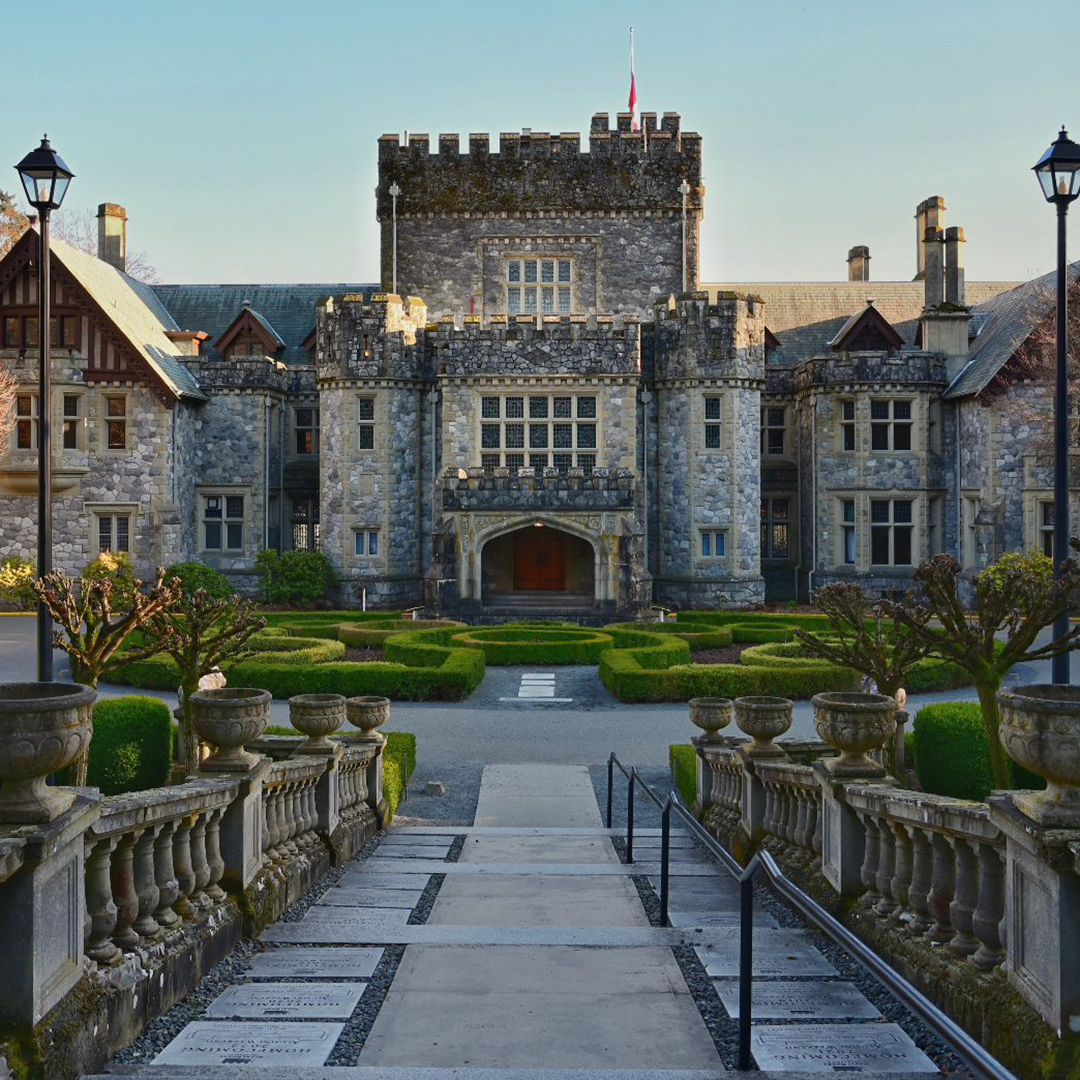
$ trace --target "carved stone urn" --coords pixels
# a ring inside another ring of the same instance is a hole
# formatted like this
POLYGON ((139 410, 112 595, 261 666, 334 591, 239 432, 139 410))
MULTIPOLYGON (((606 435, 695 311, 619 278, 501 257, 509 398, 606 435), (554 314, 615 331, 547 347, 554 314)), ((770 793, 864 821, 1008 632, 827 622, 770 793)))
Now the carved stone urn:
POLYGON ((789 699, 773 696, 747 696, 735 699, 733 704, 734 716, 738 728, 754 740, 748 751, 754 757, 776 757, 785 755, 785 751, 774 743, 773 739, 785 733, 791 727, 793 704, 789 699))
POLYGON ((214 752, 202 762, 201 769, 213 771, 249 771, 258 761, 260 757, 245 750, 245 745, 259 738, 269 724, 272 695, 267 691, 254 688, 225 687, 198 691, 191 695, 193 725, 198 736, 213 748, 214 752))
POLYGON ((1047 781, 1046 790, 1037 792, 1016 792, 1012 797, 1014 802, 1028 817, 1044 827, 1080 828, 1080 687, 1071 685, 1042 684, 998 691, 997 698, 1001 714, 999 736, 1006 753, 1020 765, 1047 781))
POLYGON ((699 740, 700 745, 720 744, 724 742, 724 737, 718 733, 730 724, 733 718, 733 703, 731 699, 719 697, 700 697, 691 699, 688 703, 691 722, 705 733, 699 740))
POLYGON ((327 736, 338 730, 346 721, 346 697, 336 694, 308 694, 289 697, 290 721, 294 728, 307 736, 307 740, 297 748, 297 753, 332 753, 335 745, 327 736))
POLYGON ((886 776, 887 770, 868 756, 868 752, 879 749, 888 744, 895 734, 897 705, 893 697, 876 693, 837 692, 816 694, 812 699, 815 728, 821 740, 840 751, 838 758, 825 760, 824 764, 834 775, 871 778, 886 776))
POLYGON ((0 823, 49 823, 68 810, 75 798, 75 790, 45 785, 47 776, 69 765, 87 749, 92 735, 92 706, 98 694, 90 687, 77 683, 49 682, 0 683, 0 823))
POLYGON ((389 720, 390 714, 390 699, 379 696, 358 696, 346 699, 346 712, 349 723, 361 731, 363 740, 382 744, 386 740, 376 729, 389 720))

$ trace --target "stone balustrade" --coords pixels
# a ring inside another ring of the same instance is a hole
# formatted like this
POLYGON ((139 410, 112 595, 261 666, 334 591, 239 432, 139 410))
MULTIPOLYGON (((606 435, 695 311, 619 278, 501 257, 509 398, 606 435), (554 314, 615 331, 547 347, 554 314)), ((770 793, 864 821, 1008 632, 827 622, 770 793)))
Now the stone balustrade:
POLYGON ((308 757, 274 762, 262 788, 264 821, 263 848, 271 863, 280 864, 296 856, 304 857, 319 840, 316 831, 318 816, 316 805, 316 790, 320 779, 326 771, 325 761, 308 757))

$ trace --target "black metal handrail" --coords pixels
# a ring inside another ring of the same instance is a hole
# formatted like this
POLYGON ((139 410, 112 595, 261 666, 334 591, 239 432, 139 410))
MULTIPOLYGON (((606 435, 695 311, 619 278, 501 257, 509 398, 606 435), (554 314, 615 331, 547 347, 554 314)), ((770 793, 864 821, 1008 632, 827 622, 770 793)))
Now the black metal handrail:
POLYGON ((785 875, 769 851, 758 850, 744 868, 698 820, 674 789, 663 799, 638 775, 636 767, 626 768, 612 751, 608 761, 606 827, 613 828, 613 796, 615 767, 627 778, 626 862, 633 864, 634 792, 638 786, 661 812, 661 926, 670 926, 668 912, 671 812, 675 811, 702 845, 739 882, 740 896, 739 1031, 738 1070, 752 1069, 751 1040, 752 1012, 754 880, 760 875, 782 897, 872 974, 943 1040, 978 1076, 994 1080, 1013 1080, 1017 1078, 923 994, 785 875))

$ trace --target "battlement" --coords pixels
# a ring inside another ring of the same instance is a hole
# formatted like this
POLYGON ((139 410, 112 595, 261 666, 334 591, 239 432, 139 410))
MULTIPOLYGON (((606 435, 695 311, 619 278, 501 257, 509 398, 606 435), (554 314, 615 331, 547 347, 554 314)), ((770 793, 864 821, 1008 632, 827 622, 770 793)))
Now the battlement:
POLYGON ((318 306, 316 313, 316 364, 319 378, 378 376, 423 378, 423 335, 427 320, 427 307, 422 299, 412 296, 403 298, 391 293, 376 293, 367 299, 361 294, 347 294, 339 298, 330 297, 318 306))
POLYGON ((718 294, 716 303, 710 304, 707 292, 689 292, 676 297, 662 298, 654 307, 655 322, 652 336, 657 379, 676 379, 706 377, 750 379, 764 379, 765 341, 765 304, 759 297, 732 292, 718 294))
POLYGON ((688 206, 696 210, 702 207, 701 136, 682 131, 678 113, 643 113, 640 131, 631 131, 631 114, 619 113, 612 129, 607 113, 596 113, 592 119, 585 153, 578 132, 551 133, 528 130, 500 134, 497 153, 492 151, 488 134, 470 133, 463 153, 460 134, 439 134, 434 150, 428 134, 410 134, 404 144, 397 134, 383 135, 379 141, 378 219, 385 220, 391 214, 390 186, 396 182, 402 190, 396 205, 399 216, 456 213, 493 214, 524 211, 607 212, 625 210, 681 210, 682 198, 679 188, 684 179, 691 185, 688 206))

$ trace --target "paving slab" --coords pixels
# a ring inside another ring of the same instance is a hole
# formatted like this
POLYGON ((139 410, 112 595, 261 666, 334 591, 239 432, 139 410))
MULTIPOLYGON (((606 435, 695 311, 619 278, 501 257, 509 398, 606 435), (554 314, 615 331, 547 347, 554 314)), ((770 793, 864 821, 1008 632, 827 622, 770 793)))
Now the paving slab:
POLYGON ((459 876, 445 880, 426 925, 497 926, 648 926, 648 920, 633 884, 628 878, 608 877, 571 878, 506 875, 497 877, 459 876))
MULTIPOLYGON (((881 1013, 852 983, 815 980, 787 980, 759 981, 755 980, 752 990, 752 1014, 754 1019, 878 1019, 881 1013)), ((736 1020, 739 1016, 739 984, 737 980, 713 982, 714 987, 730 1017, 736 1020)))
MULTIPOLYGON (((410 862, 408 872, 420 874, 493 874, 514 873, 555 874, 576 876, 603 875, 624 875, 659 876, 660 868, 656 863, 641 862, 632 864, 613 862, 609 864, 587 863, 484 863, 460 862, 448 863, 416 859, 410 862)), ((393 860, 373 856, 363 864, 361 869, 347 871, 341 880, 394 873, 401 864, 393 860)), ((670 863, 672 876, 719 878, 722 872, 713 864, 679 863, 670 863)))
POLYGON ((409 845, 401 844, 382 846, 378 849, 378 858, 404 860, 417 858, 429 860, 443 858, 448 854, 452 844, 449 843, 443 846, 423 845, 409 845))
POLYGON ((598 827, 602 825, 594 791, 587 766, 534 764, 489 764, 484 767, 475 818, 476 824, 482 826, 549 826, 598 827))
MULTIPOLYGON (((524 835, 544 835, 563 836, 586 835, 625 836, 625 828, 582 827, 498 826, 442 826, 438 825, 424 826, 393 826, 393 836, 420 835, 524 835)), ((660 828, 636 828, 634 837, 645 836, 661 836, 660 828)), ((672 835, 691 835, 688 830, 673 830, 672 835)))
MULTIPOLYGON (((815 937, 811 932, 796 930, 763 930, 754 931, 753 948, 753 975, 758 976, 837 975, 836 970, 814 946, 815 937)), ((719 944, 712 944, 696 948, 697 953, 710 977, 739 976, 740 945, 736 934, 719 944)))
MULTIPOLYGON (((327 1066, 322 1068, 276 1068, 272 1080, 728 1080, 727 1074, 719 1069, 519 1069, 391 1067, 365 1066, 327 1066)), ((84 1076, 83 1080, 109 1080, 117 1075, 153 1078, 157 1080, 267 1080, 265 1067, 237 1065, 210 1067, 189 1066, 177 1068, 155 1065, 112 1066, 109 1075, 84 1076)), ((800 1080, 797 1076, 785 1075, 785 1080, 800 1080)), ((890 1076, 882 1075, 875 1080, 893 1080, 890 1076)), ((906 1074, 903 1080, 911 1080, 906 1074)))
POLYGON ((286 1066, 320 1066, 326 1061, 344 1027, 341 1023, 273 1021, 255 1024, 239 1022, 196 1021, 187 1025, 173 1041, 154 1059, 155 1063, 174 1065, 240 1065, 247 1064, 273 1067, 286 1066))
POLYGON ((627 949, 599 950, 570 948, 432 949, 421 946, 407 951, 386 999, 361 1052, 359 1065, 453 1066, 579 1068, 718 1068, 720 1059, 674 958, 669 949, 627 949))
POLYGON ((426 830, 412 829, 406 830, 397 828, 393 828, 379 844, 379 849, 400 845, 405 846, 413 846, 424 845, 442 847, 449 847, 457 836, 441 832, 433 835, 428 835, 426 830))
POLYGON ((370 979, 385 951, 380 948, 317 948, 285 947, 265 951, 256 955, 247 974, 251 978, 264 979, 307 978, 370 979))
POLYGON ((337 885, 331 888, 318 900, 316 905, 379 908, 396 908, 410 910, 419 902, 423 890, 363 888, 337 885))
POLYGON ((570 863, 621 865, 609 838, 604 836, 581 837, 470 836, 465 839, 458 863, 488 863, 533 864, 570 863))
POLYGON ((315 983, 293 982, 256 982, 240 984, 229 987, 208 1006, 204 1015, 209 1018, 222 1019, 349 1019, 364 991, 364 985, 356 982, 327 982, 315 983))
MULTIPOLYGON (((668 917, 671 925, 679 927, 729 927, 741 925, 741 914, 737 907, 724 910, 683 910, 672 908, 669 901, 668 917)), ((760 909, 755 909, 752 924, 757 927, 778 928, 777 920, 769 913, 760 909)))
POLYGON ((377 889, 382 890, 424 890, 430 879, 430 872, 414 873, 410 865, 409 872, 374 871, 361 868, 351 869, 344 873, 339 882, 339 886, 377 889))
POLYGON ((884 1071, 896 1073, 910 1072, 921 1074, 937 1072, 933 1063, 897 1024, 868 1023, 833 1025, 754 1025, 751 1037, 751 1051, 760 1069, 774 1072, 803 1071, 878 1073, 884 1071))

